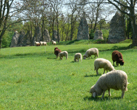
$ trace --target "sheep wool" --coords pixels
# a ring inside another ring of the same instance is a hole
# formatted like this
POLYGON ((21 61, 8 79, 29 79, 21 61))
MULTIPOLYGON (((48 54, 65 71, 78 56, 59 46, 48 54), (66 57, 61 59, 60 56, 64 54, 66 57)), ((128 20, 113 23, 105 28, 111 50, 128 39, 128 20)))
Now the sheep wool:
POLYGON ((128 82, 127 79, 127 75, 124 71, 120 70, 114 70, 109 72, 105 74, 104 74, 101 76, 100 77, 96 83, 96 84, 91 87, 90 92, 94 98, 102 94, 102 98, 104 98, 105 91, 108 90, 109 96, 111 95, 110 93, 110 89, 120 90, 118 89, 122 90, 122 93, 121 98, 125 97, 124 96, 125 91, 127 91, 127 86, 128 82))
POLYGON ((114 65, 115 60, 116 62, 117 67, 119 65, 117 64, 124 65, 124 61, 123 58, 122 53, 120 53, 120 52, 116 50, 112 52, 112 56, 113 64, 114 65))
POLYGON ((67 51, 63 51, 59 53, 60 60, 64 59, 63 58, 63 56, 65 56, 67 60, 68 56, 68 52, 67 51))
MULTIPOLYGON (((96 55, 95 56, 94 58, 99 56, 99 50, 96 48, 90 48, 90 50, 89 48, 83 56, 83 59, 85 59, 91 56, 92 55, 96 55)), ((93 57, 91 57, 91 58, 92 58, 93 57)))
POLYGON ((52 40, 52 44, 56 45, 56 41, 52 40))
POLYGON ((110 71, 115 70, 113 66, 109 60, 102 58, 97 58, 96 60, 95 58, 94 65, 94 70, 96 70, 96 74, 98 75, 98 69, 100 68, 104 68, 104 70, 103 74, 104 74, 106 69, 106 71, 110 71))
POLYGON ((59 54, 61 51, 62 50, 58 49, 58 47, 55 47, 54 49, 54 53, 56 56, 57 59, 59 55, 59 54))
POLYGON ((74 61, 76 62, 77 60, 79 63, 79 58, 82 62, 82 54, 80 53, 76 53, 74 57, 74 61))

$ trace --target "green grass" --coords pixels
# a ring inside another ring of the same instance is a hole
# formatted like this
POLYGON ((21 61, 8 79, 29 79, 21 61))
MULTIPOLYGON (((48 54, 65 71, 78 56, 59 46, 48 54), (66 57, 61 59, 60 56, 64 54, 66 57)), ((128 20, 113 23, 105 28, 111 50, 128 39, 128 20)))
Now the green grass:
POLYGON ((132 110, 137 109, 137 86, 136 82, 137 76, 137 54, 136 56, 137 51, 136 47, 132 48, 129 48, 130 43, 107 44, 79 43, 79 45, 75 42, 70 45, 51 45, 36 47, 34 46, 30 47, 26 47, 6 48, 0 50, 0 110, 56 110, 102 110, 132 110), (118 50, 122 52, 125 63, 124 66, 114 67, 118 70, 123 70, 127 73, 128 77, 128 82, 130 83, 123 99, 120 99, 121 95, 121 91, 111 90, 111 97, 108 97, 108 92, 106 91, 104 99, 102 101, 101 96, 95 99, 91 98, 91 94, 89 94, 90 87, 95 84, 99 77, 103 72, 103 69, 99 69, 99 73, 100 75, 96 76, 96 72, 94 70, 94 59, 89 59, 83 60, 79 62, 73 62, 74 56, 76 52, 81 52, 83 55, 87 49, 91 48, 96 46, 99 50, 99 57, 108 59, 112 62, 111 58, 111 54, 113 50, 118 50), (62 61, 58 59, 54 59, 57 57, 53 53, 54 47, 57 47, 63 51, 64 50, 68 51, 69 55, 67 61, 64 57, 62 61))

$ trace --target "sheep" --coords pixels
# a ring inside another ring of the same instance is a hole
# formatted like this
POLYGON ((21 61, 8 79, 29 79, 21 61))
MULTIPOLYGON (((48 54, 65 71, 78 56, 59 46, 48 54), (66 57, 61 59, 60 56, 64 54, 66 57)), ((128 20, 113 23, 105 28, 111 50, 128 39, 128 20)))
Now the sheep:
POLYGON ((83 59, 85 59, 91 56, 91 55, 95 55, 94 59, 97 55, 98 58, 99 54, 99 50, 96 48, 90 48, 90 50, 89 48, 83 56, 83 59))
POLYGON ((67 60, 68 56, 68 52, 67 51, 63 51, 59 53, 60 60, 64 59, 63 58, 63 56, 65 56, 67 60))
POLYGON ((125 91, 129 90, 127 88, 128 81, 127 80, 127 75, 124 71, 120 70, 114 70, 109 72, 105 74, 104 74, 101 76, 100 77, 96 83, 96 84, 91 87, 90 92, 94 98, 97 96, 101 95, 102 93, 102 100, 104 97, 105 91, 108 90, 109 96, 111 96, 110 91, 110 89, 114 89, 117 90, 121 89, 122 91, 122 93, 121 98, 125 97, 124 96, 125 91))
POLYGON ((117 67, 120 62, 120 65, 124 65, 124 61, 123 58, 122 53, 120 53, 120 52, 116 50, 112 52, 112 56, 113 64, 114 65, 115 60, 116 62, 117 67))
POLYGON ((103 75, 105 73, 105 69, 107 71, 115 70, 113 66, 110 61, 103 58, 97 58, 96 60, 95 58, 94 65, 94 71, 95 69, 98 76, 98 69, 100 68, 104 68, 104 70, 103 75))
POLYGON ((40 41, 40 45, 43 45, 43 41, 40 41))
POLYGON ((47 42, 43 41, 40 41, 40 45, 47 45, 47 42))
POLYGON ((57 59, 58 57, 58 56, 61 51, 62 50, 58 49, 58 47, 55 47, 54 49, 54 53, 56 56, 57 59))
POLYGON ((47 42, 43 42, 43 45, 47 45, 47 42))
POLYGON ((82 62, 82 54, 80 53, 76 53, 74 57, 74 59, 75 63, 78 59, 78 63, 80 58, 82 62))
POLYGON ((38 46, 40 46, 40 43, 35 41, 35 45, 38 46))
POLYGON ((52 44, 56 45, 56 41, 52 40, 52 44))

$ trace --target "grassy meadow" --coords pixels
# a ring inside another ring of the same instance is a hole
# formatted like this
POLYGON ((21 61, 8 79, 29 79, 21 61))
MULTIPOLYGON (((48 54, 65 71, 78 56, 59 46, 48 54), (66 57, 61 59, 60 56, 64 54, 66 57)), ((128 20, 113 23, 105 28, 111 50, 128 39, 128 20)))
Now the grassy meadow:
POLYGON ((129 48, 130 43, 105 44, 95 44, 91 43, 83 44, 85 43, 78 44, 73 42, 69 45, 55 45, 57 46, 51 45, 43 46, 35 47, 37 46, 25 47, 4 48, 0 50, 0 110, 132 110, 137 109, 137 51, 136 47, 134 48, 129 48), (90 59, 83 60, 78 62, 74 62, 74 57, 75 53, 79 52, 83 55, 87 49, 95 47, 99 49, 99 57, 108 59, 112 64, 111 54, 114 50, 118 50, 122 53, 125 62, 124 66, 114 67, 118 70, 122 70, 126 72, 128 76, 128 82, 130 83, 123 99, 121 99, 121 90, 118 91, 111 89, 111 97, 108 97, 108 91, 106 91, 104 100, 100 96, 94 99, 89 92, 91 86, 95 84, 98 79, 103 72, 103 69, 99 69, 99 75, 96 75, 96 72, 94 70, 94 58, 90 59), (56 58, 53 51, 56 46, 63 51, 65 50, 68 51, 68 61, 64 57, 62 61, 56 58))

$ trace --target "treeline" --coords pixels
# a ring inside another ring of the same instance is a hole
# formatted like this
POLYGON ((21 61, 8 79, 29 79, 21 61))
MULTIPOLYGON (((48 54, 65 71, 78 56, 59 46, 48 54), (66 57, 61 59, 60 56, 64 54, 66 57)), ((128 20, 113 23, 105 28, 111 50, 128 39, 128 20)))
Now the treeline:
MULTIPOLYGON (((76 39, 77 37, 78 28, 80 20, 84 12, 89 28, 89 35, 91 40, 94 36, 94 33, 96 29, 102 30, 103 32, 104 37, 108 38, 109 27, 109 23, 112 16, 117 10, 115 10, 113 6, 104 2, 104 0, 100 0, 92 2, 88 2, 87 0, 42 0, 39 1, 35 0, 22 0, 16 1, 12 0, 13 4, 9 7, 7 9, 13 8, 14 10, 10 15, 7 20, 7 27, 9 28, 4 28, 6 27, 0 29, 0 40, 2 40, 2 47, 9 47, 11 42, 12 37, 14 33, 14 31, 18 31, 19 32, 23 30, 25 33, 29 31, 31 37, 34 37, 34 34, 40 26, 42 35, 43 36, 44 31, 46 28, 49 32, 51 39, 54 39, 54 29, 55 31, 56 29, 58 38, 60 37, 57 42, 63 41, 72 40, 76 39)), ((131 31, 132 31, 131 26, 131 22, 128 16, 125 15, 126 28, 125 26, 125 28, 127 37, 129 38, 132 36, 131 31)), ((2 24, 3 23, 1 20, 3 19, 0 19, 1 24, 3 26, 6 24, 2 24)), ((10 0, 9 3, 11 3, 10 0)), ((5 20, 4 17, 3 20, 5 20)))

